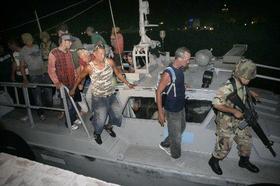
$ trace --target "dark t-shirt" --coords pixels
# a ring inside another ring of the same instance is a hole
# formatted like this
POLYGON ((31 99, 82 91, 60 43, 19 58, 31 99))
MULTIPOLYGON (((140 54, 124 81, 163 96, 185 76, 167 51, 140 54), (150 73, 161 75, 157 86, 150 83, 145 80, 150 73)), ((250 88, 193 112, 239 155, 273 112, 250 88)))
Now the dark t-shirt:
MULTIPOLYGON (((169 66, 174 70, 176 78, 175 84, 176 90, 176 98, 174 95, 174 89, 173 87, 167 96, 166 94, 165 100, 165 104, 164 106, 165 110, 169 111, 170 112, 177 112, 181 111, 184 107, 185 103, 185 91, 184 80, 184 76, 183 69, 179 69, 175 68, 171 65, 169 66)), ((169 75, 171 79, 171 83, 172 83, 172 75, 170 71, 168 70, 163 71, 166 72, 169 74, 169 75)), ((168 89, 171 84, 164 89, 166 93, 168 89)))

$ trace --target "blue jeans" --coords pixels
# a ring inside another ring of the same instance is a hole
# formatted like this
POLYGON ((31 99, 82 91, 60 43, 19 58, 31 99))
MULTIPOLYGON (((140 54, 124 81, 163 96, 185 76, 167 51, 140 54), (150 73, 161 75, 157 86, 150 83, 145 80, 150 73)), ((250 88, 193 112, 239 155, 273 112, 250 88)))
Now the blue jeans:
MULTIPOLYGON (((75 114, 77 114, 75 109, 72 103, 68 94, 66 92, 65 97, 66 95, 66 101, 68 109, 70 119, 71 125, 73 125, 75 120, 77 119, 77 115, 75 114)), ((65 118, 65 124, 66 128, 68 128, 66 116, 65 118)), ((61 99, 61 95, 59 90, 59 96, 61 99)), ((75 104, 77 105, 76 102, 75 104)))
MULTIPOLYGON (((68 109, 69 114, 70 118, 71 125, 73 125, 75 120, 77 119, 76 112, 76 111, 70 99, 68 94, 66 94, 66 98, 68 109)), ((68 127, 66 119, 65 118, 65 123, 66 127, 68 127)), ((75 104, 77 105, 76 102, 75 104)))
MULTIPOLYGON (((42 94, 41 89, 42 91, 41 87, 37 86, 36 88, 32 88, 31 90, 32 96, 36 105, 39 106, 43 106, 42 99, 42 94)), ((37 83, 42 84, 44 83, 43 79, 43 75, 30 75, 30 83, 37 83)), ((39 114, 37 115, 42 115, 44 113, 42 109, 38 109, 37 113, 39 114)))
POLYGON ((109 123, 107 124, 114 125, 120 127, 122 122, 122 118, 121 109, 120 105, 117 99, 115 94, 113 94, 107 97, 100 97, 92 96, 92 108, 93 114, 92 123, 94 127, 96 135, 97 134, 101 134, 103 130, 107 118, 109 115, 109 123))
POLYGON ((164 142, 165 142, 171 145, 170 146, 171 156, 174 158, 179 158, 181 155, 181 142, 182 134, 184 131, 186 127, 185 114, 185 109, 180 110, 182 111, 176 112, 172 112, 164 111, 166 112, 168 132, 168 136, 165 138, 164 142))
MULTIPOLYGON (((44 87, 43 90, 43 100, 42 100, 45 106, 50 106, 50 108, 53 104, 52 98, 54 89, 53 87, 44 87)), ((48 74, 49 73, 44 73, 43 78, 43 82, 46 84, 52 84, 52 82, 48 74)))

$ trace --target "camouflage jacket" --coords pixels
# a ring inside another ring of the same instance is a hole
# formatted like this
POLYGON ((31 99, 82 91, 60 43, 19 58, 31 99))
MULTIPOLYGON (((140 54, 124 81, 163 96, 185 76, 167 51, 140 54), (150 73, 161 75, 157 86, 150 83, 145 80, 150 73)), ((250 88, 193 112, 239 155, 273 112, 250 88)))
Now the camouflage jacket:
MULTIPOLYGON (((234 90, 234 89, 230 81, 228 80, 225 84, 225 85, 219 88, 212 102, 213 105, 225 105, 230 107, 235 108, 234 104, 232 103, 228 100, 226 100, 228 95, 232 93, 234 90)), ((218 122, 222 120, 226 120, 230 122, 239 122, 240 120, 235 118, 232 114, 223 112, 217 111, 217 115, 216 120, 218 122)), ((240 98, 243 102, 245 105, 246 97, 246 91, 245 86, 242 85, 239 81, 234 78, 236 82, 237 93, 240 98)))

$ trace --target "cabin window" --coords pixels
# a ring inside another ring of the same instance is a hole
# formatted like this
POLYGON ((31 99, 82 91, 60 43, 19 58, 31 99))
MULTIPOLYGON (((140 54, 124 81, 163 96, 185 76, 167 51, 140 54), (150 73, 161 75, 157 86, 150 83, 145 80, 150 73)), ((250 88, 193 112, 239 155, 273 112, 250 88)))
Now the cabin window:
POLYGON ((187 99, 185 104, 186 108, 186 120, 187 122, 202 123, 208 114, 211 109, 212 105, 212 102, 207 100, 189 100, 187 99))
MULTIPOLYGON (((123 116, 127 118, 149 119, 156 120, 158 119, 158 115, 157 106, 155 102, 155 99, 151 97, 130 97, 128 100, 124 110, 123 111, 123 116)), ((186 116, 186 121, 189 122, 198 123, 202 123, 208 114, 211 109, 212 105, 212 102, 207 100, 186 100, 186 105, 185 103, 186 109, 185 108, 186 116)))
POLYGON ((155 102, 155 99, 151 97, 130 97, 128 100, 124 110, 123 111, 123 116, 129 118, 148 119, 158 120, 157 106, 155 102))

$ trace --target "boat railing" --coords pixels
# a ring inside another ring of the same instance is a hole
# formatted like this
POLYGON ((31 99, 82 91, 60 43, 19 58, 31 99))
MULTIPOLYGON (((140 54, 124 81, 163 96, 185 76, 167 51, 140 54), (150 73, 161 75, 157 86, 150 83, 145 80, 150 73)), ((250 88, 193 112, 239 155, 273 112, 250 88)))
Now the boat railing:
MULTIPOLYGON (((271 66, 260 64, 256 64, 256 66, 261 68, 266 69, 277 71, 279 72, 280 70, 280 68, 278 67, 271 66)), ((269 76, 258 74, 255 76, 263 79, 264 79, 276 81, 280 82, 280 78, 276 78, 276 77, 269 76)))
POLYGON ((68 128, 70 133, 72 134, 70 117, 68 109, 67 99, 70 99, 70 101, 74 107, 75 110, 78 117, 81 121, 84 128, 87 134, 88 138, 91 138, 87 127, 84 122, 76 105, 72 97, 70 96, 69 95, 69 91, 67 87, 63 86, 60 89, 60 93, 63 104, 63 106, 61 107, 49 106, 40 106, 31 104, 29 95, 30 89, 33 89, 38 87, 47 88, 51 88, 55 86, 52 84, 45 84, 29 83, 25 85, 23 83, 7 82, 0 82, 0 89, 10 96, 11 96, 12 93, 14 95, 14 99, 12 103, 5 102, 4 100, 0 100, 0 106, 16 107, 20 108, 24 108, 27 110, 27 114, 29 119, 30 126, 32 129, 35 125, 34 119, 32 113, 32 109, 40 109, 64 112, 68 128), (24 103, 21 103, 19 97, 19 93, 20 89, 22 90, 24 101, 24 103))

